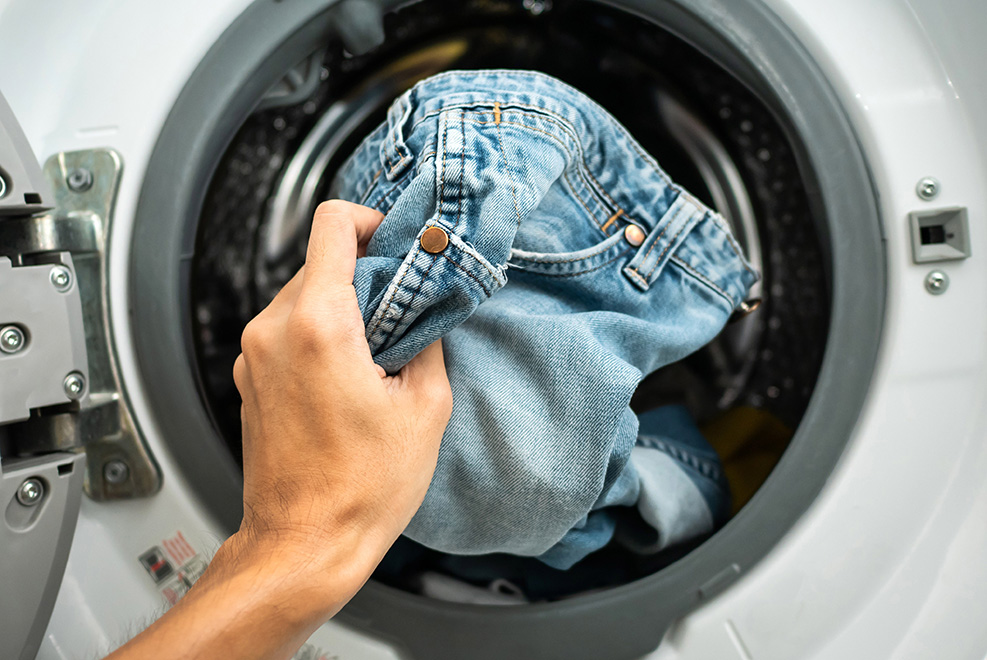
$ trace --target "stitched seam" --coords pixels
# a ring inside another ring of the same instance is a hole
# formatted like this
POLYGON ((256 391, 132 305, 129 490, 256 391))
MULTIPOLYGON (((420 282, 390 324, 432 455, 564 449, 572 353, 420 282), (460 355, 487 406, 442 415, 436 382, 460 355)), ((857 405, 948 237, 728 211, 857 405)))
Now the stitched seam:
POLYGON ((475 262, 482 267, 496 280, 498 279, 498 275, 482 260, 470 252, 469 247, 460 246, 453 243, 453 246, 461 253, 471 258, 475 262))
MULTIPOLYGON (((545 135, 557 142, 563 149, 571 161, 576 164, 576 169, 587 188, 603 195, 615 209, 619 206, 602 188, 598 181, 591 174, 585 161, 585 157, 576 135, 569 134, 569 137, 576 143, 576 149, 572 149, 557 136, 549 132, 526 124, 501 120, 499 124, 515 126, 545 135), (591 184, 587 177, 593 181, 596 185, 591 184)), ((584 207, 590 215, 591 221, 599 227, 600 223, 584 203, 584 207)), ((470 121, 477 124, 486 125, 491 123, 472 119, 470 121)), ((569 182, 570 187, 575 195, 579 197, 570 179, 569 182)), ((570 131, 564 126, 560 125, 568 135, 570 131)), ((566 169, 563 174, 568 180, 568 173, 566 169)), ((543 117, 541 118, 554 123, 558 123, 543 117)), ((473 113, 482 115, 487 113, 473 113)))
POLYGON ((476 282, 481 288, 487 297, 488 297, 492 294, 483 283, 474 275, 467 270, 461 265, 449 257, 444 253, 441 255, 454 266, 476 282))
POLYGON ((618 208, 618 210, 607 220, 605 224, 600 227, 605 234, 608 227, 609 228, 612 224, 616 222, 619 217, 624 213, 622 209, 618 208))
MULTIPOLYGON (((387 303, 383 306, 382 311, 369 335, 371 339, 379 328, 383 321, 398 291, 402 288, 403 282, 414 266, 414 261, 417 257, 418 247, 413 248, 414 255, 411 261, 392 291, 387 303)), ((383 346, 383 342, 378 346, 383 346)))
MULTIPOLYGON (((498 125, 502 124, 516 126, 546 135, 554 139, 561 144, 569 156, 570 160, 576 163, 576 168, 587 187, 606 198, 614 208, 620 207, 603 188, 589 170, 582 147, 576 135, 572 134, 568 127, 545 117, 540 118, 556 124, 566 132, 576 145, 576 150, 570 150, 558 137, 547 131, 526 124, 501 120, 498 125)), ((470 120, 476 123, 483 124, 490 123, 475 120, 470 120)), ((600 225, 591 214, 596 224, 600 225)))
POLYGON ((728 293, 709 278, 687 263, 679 258, 672 255, 670 262, 684 269, 702 283, 706 285, 725 298, 732 307, 736 306, 734 299, 728 293))
MULTIPOLYGON (((621 125, 609 117, 609 112, 606 116, 618 131, 628 138, 630 143, 646 163, 668 184, 678 189, 677 185, 672 182, 665 173, 658 168, 651 157, 642 152, 634 140, 621 125)), ((518 103, 508 103, 506 107, 515 107, 535 109, 554 117, 564 122, 569 123, 566 118, 549 109, 516 102, 518 103)), ((522 72, 513 70, 509 72, 514 77, 535 78, 545 81, 551 77, 535 72, 522 72)), ((443 79, 457 75, 456 72, 448 72, 435 77, 443 79)), ((606 109, 591 100, 593 107, 606 113, 606 109)), ((469 105, 478 105, 475 102, 469 105)))
MULTIPOLYGON (((501 120, 498 124, 495 125, 498 132, 498 141, 501 140, 499 125, 503 124, 515 126, 543 134, 557 142, 566 153, 570 161, 575 161, 577 153, 564 142, 555 135, 543 130, 520 123, 501 120)), ((562 173, 563 177, 568 184, 570 190, 586 211, 591 222, 599 228, 601 224, 589 208, 584 199, 580 196, 570 178, 568 168, 565 168, 562 173)), ((487 125, 491 122, 486 122, 470 119, 471 122, 483 125, 487 125)), ((585 184, 592 190, 592 187, 589 182, 584 180, 585 184)), ((577 171, 582 172, 584 168, 576 167, 577 171)), ((581 149, 577 152, 581 159, 581 149)), ((501 142, 501 150, 503 154, 503 147, 501 142)), ((515 200, 515 205, 517 209, 516 198, 515 200)))
MULTIPOLYGON (((661 232, 650 245, 648 250, 642 258, 640 263, 643 264, 664 235, 669 227, 678 215, 678 211, 675 216, 666 223, 661 232)), ((637 274, 639 272, 637 267, 628 267, 637 274)))
POLYGON ((360 204, 364 204, 369 197, 375 189, 377 183, 382 172, 383 172, 383 168, 379 168, 375 174, 366 191, 360 198, 360 204))
POLYGON ((444 184, 445 164, 447 152, 447 146, 446 137, 448 126, 448 117, 442 124, 443 133, 441 142, 442 146, 442 154, 440 172, 439 176, 440 182, 439 193, 437 203, 440 210, 444 199, 444 184))
POLYGON ((638 443, 650 448, 664 452, 679 461, 688 465, 704 476, 712 480, 718 480, 720 473, 719 468, 710 460, 702 458, 690 451, 679 447, 671 445, 660 439, 653 436, 643 435, 638 437, 638 443))
POLYGON ((457 209, 457 218, 454 226, 454 230, 458 228, 460 224, 462 215, 463 185, 465 166, 466 135, 465 132, 465 113, 460 112, 460 119, 461 125, 460 129, 461 137, 460 171, 459 186, 457 197, 458 208, 457 209))
MULTIPOLYGON (((610 119, 610 124, 627 138, 632 146, 648 167, 655 171, 668 185, 674 187, 677 191, 682 189, 676 184, 657 166, 652 157, 643 152, 634 139, 620 124, 610 119)), ((518 102, 509 102, 506 106, 502 106, 502 112, 504 107, 522 109, 535 110, 556 119, 558 123, 566 125, 572 124, 568 119, 549 109, 518 102)), ((437 109, 422 116, 413 128, 431 116, 438 114, 442 111, 437 109)), ((479 105, 489 105, 490 102, 476 102, 457 104, 461 107, 475 107, 479 105)), ((593 101, 597 109, 607 111, 593 101)), ((519 72, 511 72, 517 75, 524 75, 519 72)), ((528 78, 537 76, 524 76, 528 78)))
POLYGON ((532 270, 526 270, 520 267, 519 270, 533 274, 548 277, 554 277, 563 278, 580 276, 594 272, 603 268, 617 260, 627 251, 625 250, 619 253, 614 257, 594 268, 582 271, 571 273, 549 273, 532 270))
POLYGON ((395 170, 407 161, 410 157, 410 155, 405 155, 407 156, 402 156, 401 160, 396 163, 389 171, 389 174, 393 174, 395 170))
POLYGON ((676 234, 670 239, 661 253, 657 258, 655 264, 645 277, 650 280, 651 276, 662 262, 664 256, 674 244, 679 235, 681 235, 690 224, 687 222, 682 225, 676 234))
POLYGON ((648 250, 643 257, 641 261, 642 263, 647 260, 648 257, 655 248, 669 228, 679 216, 683 209, 680 205, 676 210, 675 213, 664 226, 661 232, 655 240, 651 244, 648 250))
POLYGON ((515 181, 508 162, 503 144, 500 127, 501 121, 499 103, 495 105, 496 111, 496 117, 495 130, 498 143, 502 156, 506 173, 511 183, 511 190, 513 202, 517 217, 517 225, 520 226, 522 220, 516 193, 515 181))
MULTIPOLYGON (((607 199, 614 208, 619 208, 619 204, 614 200, 590 171, 579 137, 569 121, 543 108, 533 107, 551 117, 538 116, 539 119, 552 123, 568 134, 577 147, 576 150, 579 156, 578 162, 583 166, 578 168, 584 179, 588 178, 586 184, 607 199)), ((499 123, 514 125, 549 135, 553 135, 546 131, 518 122, 510 122, 501 120, 499 123)), ((523 116, 534 116, 534 114, 522 112, 523 116)), ((668 177, 663 177, 666 181, 668 177)))
POLYGON ((636 269, 629 267, 624 271, 627 275, 635 279, 646 289, 650 288, 649 283, 640 275, 636 269))
MULTIPOLYGON (((560 264, 576 262, 586 260, 600 255, 615 247, 620 246, 622 241, 618 241, 610 245, 599 247, 594 252, 578 257, 562 260, 533 258, 521 256, 516 257, 512 256, 512 260, 515 259, 522 262, 545 264, 560 264)), ((604 239, 603 243, 607 242, 604 239)), ((623 249, 627 249, 625 246, 623 249)))
POLYGON ((568 185, 570 191, 580 204, 585 210, 591 223, 601 229, 600 223, 596 219, 595 215, 591 212, 586 203, 576 190, 576 189, 569 177, 568 171, 563 169, 563 178, 568 185))
POLYGON ((432 268, 438 260, 434 255, 432 260, 428 267, 422 275, 418 284, 407 303, 403 307, 400 317, 396 320, 394 325, 384 338, 380 345, 382 347, 386 346, 403 321, 409 310, 413 307, 415 299, 423 286, 432 268))
POLYGON ((404 175, 397 181, 391 186, 374 205, 372 208, 377 211, 381 205, 386 201, 393 192, 403 184, 404 178, 410 173, 410 169, 409 172, 404 175))

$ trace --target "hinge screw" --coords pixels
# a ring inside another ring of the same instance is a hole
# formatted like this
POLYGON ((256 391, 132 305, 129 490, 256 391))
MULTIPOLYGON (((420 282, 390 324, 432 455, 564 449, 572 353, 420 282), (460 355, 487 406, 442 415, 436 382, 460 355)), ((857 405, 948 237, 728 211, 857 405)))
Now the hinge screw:
POLYGON ((39 503, 44 494, 44 487, 41 481, 36 478, 28 478, 21 484, 16 493, 16 498, 21 505, 28 506, 33 506, 39 503))
POLYGON ((86 383, 84 377, 78 372, 72 372, 66 376, 63 382, 63 388, 66 395, 70 400, 78 400, 84 392, 86 383))
POLYGON ((930 294, 937 295, 941 295, 948 289, 949 283, 949 278, 944 272, 936 270, 929 273, 925 279, 925 287, 930 294))
POLYGON ((934 199, 939 194, 940 188, 940 184, 938 180, 932 177, 923 177, 918 183, 916 187, 917 196, 926 201, 934 199))
POLYGON ((66 178, 66 182, 70 190, 77 193, 81 193, 91 189, 93 182, 93 174, 90 170, 83 168, 77 168, 68 173, 66 178))
POLYGON ((50 274, 50 280, 54 287, 60 292, 66 292, 71 288, 72 282, 72 274, 70 270, 64 266, 59 265, 52 268, 50 274))
POLYGON ((0 352, 11 354, 16 353, 23 349, 25 345, 25 334, 16 326, 11 325, 0 328, 0 352))
POLYGON ((104 466, 103 473, 104 478, 108 483, 116 485, 125 482, 129 476, 129 468, 125 462, 118 459, 108 461, 104 466))

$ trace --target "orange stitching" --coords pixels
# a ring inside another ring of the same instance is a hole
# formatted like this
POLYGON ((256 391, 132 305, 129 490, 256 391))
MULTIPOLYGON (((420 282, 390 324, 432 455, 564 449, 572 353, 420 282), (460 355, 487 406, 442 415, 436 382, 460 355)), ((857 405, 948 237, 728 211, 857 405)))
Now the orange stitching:
MULTIPOLYGON (((574 135, 568 126, 545 117, 538 117, 541 119, 557 125, 567 133, 569 138, 575 143, 576 148, 572 151, 556 136, 549 132, 520 122, 500 121, 501 124, 513 125, 546 135, 558 142, 565 150, 571 160, 578 161, 575 168, 591 191, 595 191, 605 197, 614 208, 619 208, 619 204, 614 200, 589 170, 581 144, 578 140, 578 136, 574 135)), ((591 214, 598 227, 599 223, 595 221, 595 217, 591 214)), ((472 120, 476 123, 487 123, 472 120)))
MULTIPOLYGON (((383 321, 387 311, 390 307, 398 291, 401 287, 405 278, 414 265, 418 250, 415 246, 410 254, 414 254, 411 261, 408 265, 401 277, 396 284, 387 302, 382 308, 378 308, 379 310, 384 309, 369 334, 368 341, 371 340, 383 321)), ((383 340, 377 347, 383 346, 383 340)), ((386 340, 389 334, 384 339, 386 340)))
POLYGON ((411 156, 402 156, 401 160, 394 164, 394 166, 389 170, 389 174, 393 174, 395 170, 408 160, 411 156))
MULTIPOLYGON (((569 157, 570 160, 575 160, 573 152, 559 137, 546 131, 521 123, 505 121, 501 121, 500 124, 512 125, 527 129, 544 134, 559 144, 569 157)), ((568 169, 563 170, 563 176, 569 185, 570 190, 586 211, 591 221, 599 227, 600 223, 596 220, 596 216, 588 207, 586 203, 576 190, 568 174, 568 169)), ((471 119, 468 119, 469 122, 485 125, 490 123, 471 119)), ((576 167, 576 170, 582 174, 583 168, 576 167)), ((498 128, 498 139, 500 142, 499 124, 495 124, 498 128)), ((501 149, 503 153, 503 147, 501 142, 501 149)))
POLYGON ((680 258, 673 255, 669 260, 672 263, 689 271, 698 279, 703 283, 714 289, 728 300, 732 304, 734 304, 733 298, 724 290, 713 282, 710 278, 704 275, 696 269, 680 258))
POLYGON ((540 272, 536 270, 527 270, 522 267, 518 267, 518 269, 535 275, 539 275, 547 277, 573 277, 587 274, 601 269, 609 265, 620 258, 623 254, 623 251, 613 258, 598 266, 588 270, 571 273, 556 273, 540 272))
POLYGON ((657 258, 655 264, 645 277, 650 280, 651 276, 661 263, 662 259, 675 242, 679 235, 690 225, 686 221, 679 230, 670 240, 666 245, 661 254, 657 258))
POLYGON ((517 217, 517 221, 518 227, 522 221, 516 193, 515 181, 508 162, 502 140, 499 117, 499 104, 495 106, 498 121, 494 124, 499 147, 502 154, 503 161, 505 166, 505 170, 511 183, 511 189, 513 202, 517 217))
POLYGON ((364 194, 360 198, 360 204, 364 204, 374 190, 377 182, 380 176, 383 171, 383 168, 378 169, 364 194))
POLYGON ((600 229, 605 233, 608 228, 622 215, 625 214, 623 210, 618 208, 617 212, 612 215, 600 229))
MULTIPOLYGON (((431 269, 437 261, 437 255, 430 255, 433 257, 429 266, 422 275, 419 283, 406 304, 402 305, 403 309, 400 317, 396 320, 394 325, 379 346, 384 347, 398 328, 410 309, 412 308, 414 301, 424 284, 431 269)), ((405 278, 402 275, 402 280, 405 278)))
POLYGON ((501 122, 501 111, 499 102, 495 102, 494 107, 494 119, 495 125, 499 125, 501 122))
POLYGON ((446 258, 450 263, 472 279, 477 283, 488 297, 492 294, 483 283, 474 275, 464 268, 464 267, 453 260, 446 254, 442 252, 442 256, 446 258))
POLYGON ((389 195, 402 185, 403 181, 408 175, 411 171, 409 170, 388 189, 372 208, 377 211, 381 205, 388 199, 389 195))
MULTIPOLYGON (((677 209, 675 214, 665 225, 661 232, 650 245, 648 250, 642 258, 641 263, 645 262, 647 258, 664 235, 669 227, 675 220, 682 208, 677 209)), ((634 270, 637 271, 636 267, 634 270)))
POLYGON ((625 272, 629 275, 633 275, 643 286, 646 289, 650 288, 649 283, 639 273, 636 268, 630 267, 626 267, 625 272))
MULTIPOLYGON (((595 189, 601 194, 615 207, 620 207, 589 170, 582 147, 581 143, 568 121, 561 117, 557 120, 548 117, 540 116, 536 118, 554 124, 564 131, 577 147, 576 151, 583 166, 582 168, 578 168, 581 174, 585 174, 595 185, 595 186, 586 181, 588 186, 595 189)), ((501 123, 515 125, 548 135, 556 139, 554 135, 548 132, 523 123, 502 121, 501 123)), ((550 114, 554 117, 559 117, 550 111, 534 106, 523 106, 543 111, 550 114)), ((529 113, 521 113, 525 116, 534 116, 529 113)), ((572 158, 572 152, 566 150, 572 158)))
POLYGON ((595 215, 592 213, 583 199, 576 190, 569 177, 567 168, 562 174, 565 181, 568 185, 569 189, 586 211, 591 222, 598 227, 600 226, 596 219, 595 215))
POLYGON ((438 200, 438 204, 440 211, 444 198, 444 185, 445 163, 447 152, 447 146, 446 137, 448 126, 448 118, 442 122, 443 126, 442 139, 442 156, 439 179, 440 177, 440 184, 438 200))

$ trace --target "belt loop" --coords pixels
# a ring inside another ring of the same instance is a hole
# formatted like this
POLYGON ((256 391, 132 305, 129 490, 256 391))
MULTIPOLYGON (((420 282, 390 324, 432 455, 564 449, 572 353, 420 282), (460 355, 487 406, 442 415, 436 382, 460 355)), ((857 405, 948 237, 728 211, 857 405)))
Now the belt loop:
POLYGON ((643 291, 647 291, 652 283, 659 277, 668 260, 691 230, 706 215, 706 210, 685 193, 681 192, 640 246, 637 252, 628 265, 622 270, 632 283, 643 291))
POLYGON ((413 155, 405 143, 404 130, 412 111, 413 106, 410 96, 414 89, 403 94, 389 107, 387 117, 388 132, 384 141, 381 145, 380 157, 383 164, 386 178, 390 181, 396 180, 411 164, 413 160, 413 155))

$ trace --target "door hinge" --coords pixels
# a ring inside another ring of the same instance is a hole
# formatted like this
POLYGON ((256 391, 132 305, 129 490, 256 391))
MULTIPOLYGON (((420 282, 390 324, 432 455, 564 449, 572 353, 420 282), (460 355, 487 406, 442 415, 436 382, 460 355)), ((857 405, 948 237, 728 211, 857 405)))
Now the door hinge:
POLYGON ((0 221, 0 346, 4 340, 4 328, 14 352, 0 352, 0 423, 7 438, 6 452, 24 456, 56 451, 84 450, 88 458, 84 490, 95 501, 148 496, 159 490, 162 476, 131 414, 116 355, 109 313, 107 246, 122 166, 121 156, 110 148, 59 153, 49 158, 43 169, 53 194, 54 209, 43 214, 5 218, 0 221))

